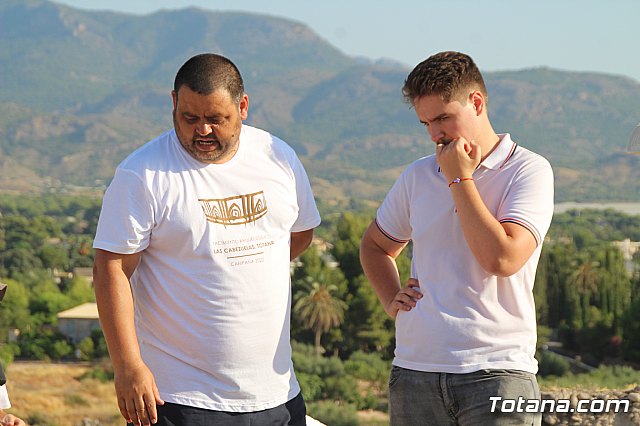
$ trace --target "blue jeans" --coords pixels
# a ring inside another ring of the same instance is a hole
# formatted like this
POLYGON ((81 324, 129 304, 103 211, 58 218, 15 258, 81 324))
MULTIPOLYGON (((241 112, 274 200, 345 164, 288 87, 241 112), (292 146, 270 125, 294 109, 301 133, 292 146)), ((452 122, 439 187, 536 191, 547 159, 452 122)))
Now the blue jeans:
POLYGON ((534 374, 515 370, 482 370, 466 374, 436 373, 416 371, 393 366, 391 371, 389 385, 390 425, 395 426, 423 426, 427 425, 442 426, 494 426, 515 425, 540 426, 542 418, 541 413, 518 413, 511 403, 505 405, 507 413, 499 411, 503 400, 518 400, 520 396, 526 400, 540 400, 540 391, 534 374), (502 401, 495 398, 491 401, 490 397, 501 397, 502 401))

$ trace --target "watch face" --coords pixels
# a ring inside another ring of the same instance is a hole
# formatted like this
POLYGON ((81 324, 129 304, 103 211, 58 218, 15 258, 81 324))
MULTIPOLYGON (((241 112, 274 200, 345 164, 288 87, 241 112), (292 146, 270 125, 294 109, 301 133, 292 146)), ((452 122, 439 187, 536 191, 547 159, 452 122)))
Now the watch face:
POLYGON ((627 152, 630 153, 636 154, 640 154, 640 124, 638 124, 632 133, 630 137, 629 142, 627 148, 627 152))

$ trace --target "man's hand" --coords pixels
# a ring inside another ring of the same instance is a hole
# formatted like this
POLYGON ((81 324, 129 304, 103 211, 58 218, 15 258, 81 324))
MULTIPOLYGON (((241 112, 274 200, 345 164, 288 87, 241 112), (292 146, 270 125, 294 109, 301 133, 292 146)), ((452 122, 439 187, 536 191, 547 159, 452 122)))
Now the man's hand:
POLYGON ((21 419, 11 414, 7 414, 3 411, 5 410, 0 410, 0 425, 3 426, 26 426, 26 423, 21 419))
POLYGON ((391 301, 385 306, 385 310, 392 318, 396 318, 398 311, 409 311, 415 307, 417 303, 417 301, 423 297, 422 293, 421 293, 418 280, 413 278, 409 278, 405 286, 399 290, 391 301))
POLYGON ((470 142, 463 138, 459 138, 447 143, 436 143, 436 158, 442 172, 450 183, 454 178, 460 178, 471 177, 481 160, 482 154, 480 146, 473 141, 470 142))
POLYGON ((114 381, 119 409, 126 421, 137 426, 141 425, 146 426, 157 423, 157 414, 156 405, 163 405, 164 401, 160 397, 153 375, 147 366, 141 360, 138 365, 121 368, 117 371, 114 370, 114 381))

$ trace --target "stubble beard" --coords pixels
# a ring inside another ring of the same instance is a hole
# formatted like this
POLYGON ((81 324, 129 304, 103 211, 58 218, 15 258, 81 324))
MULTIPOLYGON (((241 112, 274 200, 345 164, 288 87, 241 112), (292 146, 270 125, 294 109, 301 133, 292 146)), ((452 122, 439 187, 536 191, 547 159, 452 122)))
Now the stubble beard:
POLYGON ((194 137, 190 138, 183 137, 180 127, 176 119, 174 110, 173 117, 174 127, 176 135, 181 145, 194 159, 207 164, 213 164, 217 163, 219 159, 223 158, 228 155, 231 157, 237 152, 239 141, 239 137, 233 142, 225 144, 216 138, 214 143, 218 145, 214 151, 203 151, 196 149, 197 139, 208 139, 205 137, 198 138, 194 137))

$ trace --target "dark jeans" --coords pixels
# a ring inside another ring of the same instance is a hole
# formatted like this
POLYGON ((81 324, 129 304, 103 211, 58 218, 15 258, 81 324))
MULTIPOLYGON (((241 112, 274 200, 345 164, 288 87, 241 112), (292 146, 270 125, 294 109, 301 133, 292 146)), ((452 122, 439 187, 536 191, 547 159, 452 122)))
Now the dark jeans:
POLYGON ((511 409, 501 412, 502 403, 489 397, 500 397, 504 400, 540 400, 540 391, 534 374, 516 370, 483 370, 466 374, 434 373, 416 371, 393 366, 390 377, 389 390, 390 419, 393 426, 470 426, 541 425, 542 415, 538 412, 515 412, 520 410, 511 409))
POLYGON ((216 411, 165 402, 165 405, 157 405, 158 415, 158 421, 155 426, 306 426, 306 409, 304 399, 300 393, 295 398, 282 405, 269 409, 260 411, 243 413, 216 411))

